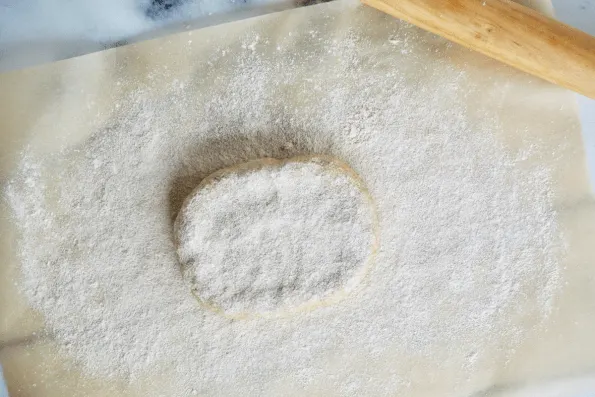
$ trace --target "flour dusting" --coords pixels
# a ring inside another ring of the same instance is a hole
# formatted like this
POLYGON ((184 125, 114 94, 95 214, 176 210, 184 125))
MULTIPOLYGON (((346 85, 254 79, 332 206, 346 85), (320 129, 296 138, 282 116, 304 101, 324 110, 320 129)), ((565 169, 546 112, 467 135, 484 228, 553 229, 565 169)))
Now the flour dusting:
POLYGON ((42 315, 57 344, 87 375, 126 378, 133 382, 149 382, 152 376, 167 374, 168 392, 155 390, 155 395, 286 395, 315 393, 331 395, 396 395, 447 384, 451 390, 469 391, 471 375, 497 357, 506 357, 548 314, 558 286, 563 240, 554 207, 551 183, 553 170, 541 165, 538 139, 529 150, 516 151, 503 143, 498 109, 478 94, 505 97, 507 86, 476 85, 466 72, 474 68, 447 61, 451 46, 433 36, 355 5, 329 5, 299 24, 253 24, 227 45, 204 45, 194 73, 176 75, 175 66, 154 71, 146 80, 118 82, 132 87, 113 108, 111 118, 84 143, 49 154, 27 148, 18 171, 6 185, 6 194, 21 235, 18 246, 22 266, 21 291, 42 315), (218 169, 265 157, 281 159, 310 154, 330 155, 346 162, 361 176, 377 205, 380 241, 374 265, 358 290, 338 303, 287 318, 236 320, 226 318, 199 306, 182 278, 172 226, 184 200, 205 177, 218 169), (350 12, 349 28, 342 27, 342 12, 350 12))

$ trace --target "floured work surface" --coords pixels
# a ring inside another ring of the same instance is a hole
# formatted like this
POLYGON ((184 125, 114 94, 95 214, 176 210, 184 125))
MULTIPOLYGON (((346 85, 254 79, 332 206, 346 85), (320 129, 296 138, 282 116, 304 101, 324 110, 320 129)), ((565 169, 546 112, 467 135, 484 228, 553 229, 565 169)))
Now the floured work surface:
POLYGON ((115 395, 467 395, 547 378, 586 373, 595 366, 595 318, 594 257, 595 207, 588 183, 577 115, 572 95, 353 2, 340 1, 205 29, 0 76, 2 209, 0 357, 12 396, 115 395), (350 165, 366 185, 378 213, 379 246, 363 287, 338 303, 289 316, 234 320, 201 308, 182 279, 173 238, 173 222, 184 199, 206 176, 219 169, 259 158, 286 158, 315 154, 334 156, 350 165))

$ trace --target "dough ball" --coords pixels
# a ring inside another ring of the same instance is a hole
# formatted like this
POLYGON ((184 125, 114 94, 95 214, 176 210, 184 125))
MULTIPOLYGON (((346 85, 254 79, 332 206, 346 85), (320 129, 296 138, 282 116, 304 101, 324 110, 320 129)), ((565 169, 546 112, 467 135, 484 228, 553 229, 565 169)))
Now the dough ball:
POLYGON ((372 200, 359 177, 349 166, 339 160, 324 156, 291 158, 287 160, 261 159, 218 171, 204 179, 185 201, 175 221, 177 249, 185 280, 189 283, 193 293, 203 306, 232 318, 275 317, 310 309, 335 302, 346 296, 360 284, 370 265, 377 245, 376 216, 372 200))

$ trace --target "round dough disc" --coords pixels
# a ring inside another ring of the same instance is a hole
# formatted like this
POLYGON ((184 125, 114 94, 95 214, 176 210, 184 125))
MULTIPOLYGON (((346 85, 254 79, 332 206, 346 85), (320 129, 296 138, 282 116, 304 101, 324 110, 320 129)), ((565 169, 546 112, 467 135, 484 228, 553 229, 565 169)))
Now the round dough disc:
POLYGON ((221 170, 207 177, 186 199, 177 217, 174 227, 178 253, 184 275, 198 301, 205 307, 232 318, 260 317, 274 317, 311 309, 338 301, 349 294, 360 284, 370 265, 377 245, 376 216, 372 200, 360 178, 347 164, 327 156, 310 156, 280 160, 265 158, 221 170))

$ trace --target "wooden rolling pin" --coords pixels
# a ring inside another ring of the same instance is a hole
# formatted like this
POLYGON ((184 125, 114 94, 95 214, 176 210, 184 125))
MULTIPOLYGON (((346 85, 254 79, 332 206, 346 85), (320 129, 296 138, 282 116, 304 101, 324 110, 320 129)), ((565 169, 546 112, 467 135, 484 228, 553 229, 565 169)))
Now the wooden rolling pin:
POLYGON ((363 3, 469 48, 533 75, 595 99, 595 38, 581 31, 544 16, 533 10, 509 0, 362 0, 363 3))

